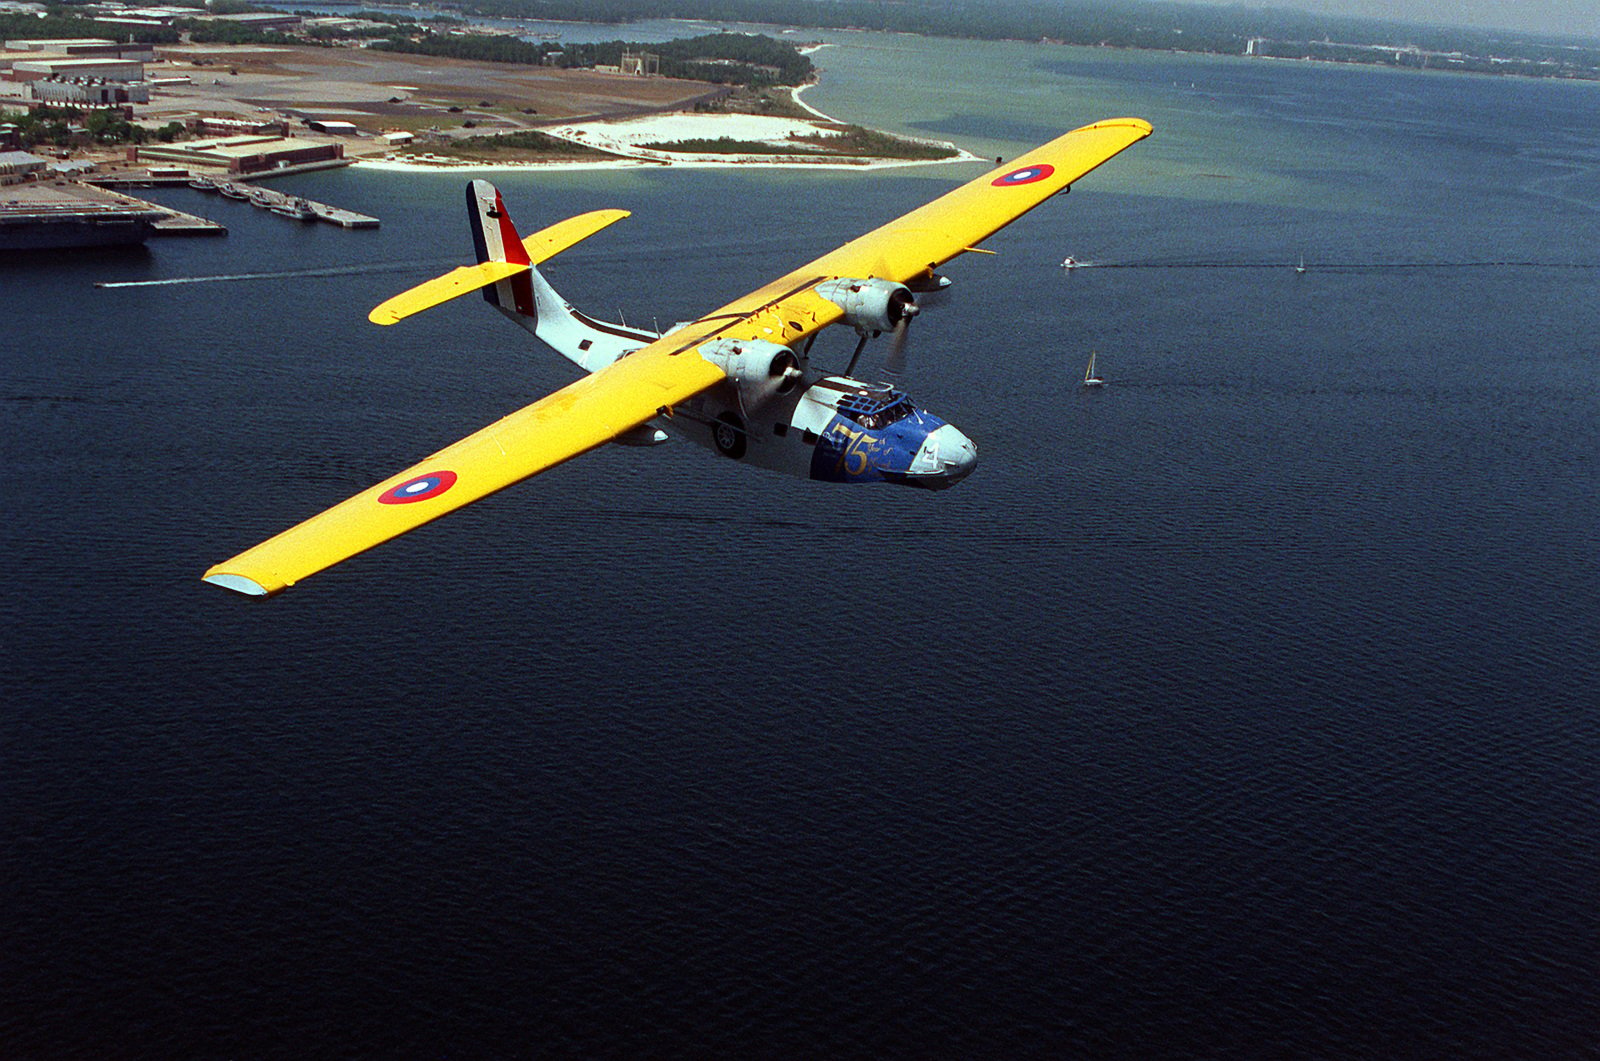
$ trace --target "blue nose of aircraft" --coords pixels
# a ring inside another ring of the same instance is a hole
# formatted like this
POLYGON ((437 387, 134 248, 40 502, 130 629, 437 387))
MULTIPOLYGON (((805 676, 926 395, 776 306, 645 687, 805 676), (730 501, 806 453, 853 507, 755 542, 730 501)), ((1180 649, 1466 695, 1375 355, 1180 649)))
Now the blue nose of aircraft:
POLYGON ((929 433, 911 463, 905 480, 909 483, 927 488, 940 489, 954 485, 973 471, 977 462, 977 451, 975 445, 967 436, 952 425, 944 424, 929 433))

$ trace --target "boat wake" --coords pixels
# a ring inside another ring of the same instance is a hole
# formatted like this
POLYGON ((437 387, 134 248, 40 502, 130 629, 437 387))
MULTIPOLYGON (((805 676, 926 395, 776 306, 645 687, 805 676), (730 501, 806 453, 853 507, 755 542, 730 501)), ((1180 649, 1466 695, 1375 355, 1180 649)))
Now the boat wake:
MULTIPOLYGON (((362 265, 286 271, 169 278, 137 281, 101 281, 93 283, 96 288, 108 289, 219 282, 235 282, 267 279, 333 277, 361 274, 397 273, 417 270, 422 263, 414 260, 405 262, 371 263, 362 265)), ((437 259, 435 263, 446 263, 455 259, 437 259)))

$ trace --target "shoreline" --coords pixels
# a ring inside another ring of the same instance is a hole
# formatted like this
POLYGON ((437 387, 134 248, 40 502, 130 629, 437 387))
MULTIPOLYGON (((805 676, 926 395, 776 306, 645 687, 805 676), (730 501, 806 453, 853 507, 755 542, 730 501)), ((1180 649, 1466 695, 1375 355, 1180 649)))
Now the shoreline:
POLYGON ((650 170, 683 169, 768 169, 855 171, 934 166, 990 161, 964 151, 960 156, 945 159, 921 160, 874 159, 855 162, 751 161, 685 158, 681 160, 659 162, 624 158, 613 160, 565 160, 504 162, 457 160, 443 160, 435 162, 405 161, 383 157, 357 160, 351 167, 363 171, 438 173, 466 170, 511 172, 518 171, 650 170))
POLYGON ((802 95, 806 90, 814 86, 816 82, 812 82, 804 85, 789 87, 789 93, 793 103, 821 120, 834 121, 832 118, 803 100, 802 95))
MULTIPOLYGON (((951 142, 896 136, 909 142, 949 145, 957 154, 940 159, 909 159, 866 156, 805 156, 800 153, 772 155, 693 153, 635 146, 614 133, 623 127, 673 124, 678 140, 714 140, 727 135, 725 126, 738 123, 769 122, 781 132, 843 124, 800 98, 814 83, 787 87, 792 101, 813 117, 806 119, 781 119, 758 116, 677 111, 651 118, 631 118, 580 123, 543 131, 546 135, 607 151, 613 158, 502 161, 455 159, 439 156, 401 159, 390 155, 356 159, 355 168, 377 171, 404 172, 560 170, 564 171, 687 168, 701 169, 730 168, 846 170, 853 171, 932 166, 989 161, 951 142), (593 136, 603 130, 614 135, 593 136)), ((741 138, 762 139, 759 134, 748 134, 741 138)))

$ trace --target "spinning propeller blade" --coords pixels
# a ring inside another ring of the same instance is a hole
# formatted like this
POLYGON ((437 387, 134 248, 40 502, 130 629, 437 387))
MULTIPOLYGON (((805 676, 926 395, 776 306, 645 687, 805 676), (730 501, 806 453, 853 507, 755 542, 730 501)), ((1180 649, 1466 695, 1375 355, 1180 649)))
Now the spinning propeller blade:
POLYGON ((908 299, 901 304, 901 315, 895 326, 891 337, 890 348, 882 370, 886 378, 886 382, 897 384, 906 371, 909 351, 909 337, 911 320, 920 312, 920 307, 913 301, 908 299))
POLYGON ((889 351, 882 370, 886 378, 886 382, 897 384, 905 372, 907 364, 909 329, 910 317, 902 319, 896 326, 892 334, 889 351))

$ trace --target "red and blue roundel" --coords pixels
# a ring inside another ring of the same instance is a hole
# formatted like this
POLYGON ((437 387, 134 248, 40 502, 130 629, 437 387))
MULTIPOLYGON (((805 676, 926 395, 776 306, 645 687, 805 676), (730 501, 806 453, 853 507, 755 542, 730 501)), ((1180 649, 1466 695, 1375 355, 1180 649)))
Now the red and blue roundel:
POLYGON ((999 187, 1011 187, 1034 183, 1048 178, 1054 174, 1054 167, 1044 162, 1012 171, 992 180, 991 185, 999 187))
POLYGON ((382 504, 406 504, 431 499, 449 490, 457 481, 456 473, 446 470, 441 470, 412 478, 388 490, 377 499, 382 504))

